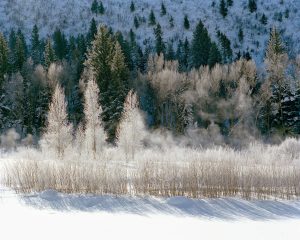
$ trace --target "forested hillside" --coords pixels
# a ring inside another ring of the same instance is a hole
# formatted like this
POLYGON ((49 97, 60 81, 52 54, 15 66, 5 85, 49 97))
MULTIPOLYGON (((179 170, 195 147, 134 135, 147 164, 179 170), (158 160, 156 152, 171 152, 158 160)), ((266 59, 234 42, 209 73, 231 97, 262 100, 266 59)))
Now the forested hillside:
POLYGON ((252 139, 279 139, 289 136, 297 136, 300 132, 300 68, 298 32, 298 1, 287 0, 261 1, 250 0, 238 1, 227 0, 203 1, 104 1, 21 1, 15 0, 0 2, 0 81, 1 87, 0 124, 1 132, 5 133, 9 129, 14 128, 23 139, 38 140, 45 131, 50 103, 56 86, 62 87, 67 103, 66 108, 69 122, 74 126, 72 134, 86 125, 85 120, 84 93, 90 80, 97 82, 101 118, 110 142, 115 143, 123 113, 126 108, 125 99, 129 92, 136 95, 146 126, 149 130, 164 129, 176 136, 190 136, 188 144, 203 145, 208 143, 242 145, 252 139))

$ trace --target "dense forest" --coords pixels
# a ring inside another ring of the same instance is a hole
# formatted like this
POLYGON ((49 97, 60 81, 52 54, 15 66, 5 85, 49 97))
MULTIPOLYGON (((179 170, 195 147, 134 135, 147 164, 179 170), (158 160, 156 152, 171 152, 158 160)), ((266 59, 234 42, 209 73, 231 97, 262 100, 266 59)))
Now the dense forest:
MULTIPOLYGON (((30 40, 26 38, 21 29, 11 29, 9 36, 0 35, 0 127, 2 134, 13 128, 20 134, 21 138, 37 142, 45 130, 51 98, 57 85, 62 87, 66 98, 68 119, 76 129, 85 127, 84 116, 84 92, 89 79, 95 80, 99 89, 99 99, 102 110, 101 117, 110 142, 115 143, 117 130, 124 110, 125 99, 131 89, 136 92, 148 130, 164 129, 176 136, 189 136, 192 140, 188 144, 196 145, 208 143, 242 145, 252 139, 257 138, 268 141, 276 141, 287 136, 297 136, 300 132, 300 58, 288 57, 287 46, 283 43, 280 33, 276 28, 270 29, 269 43, 266 47, 264 65, 257 67, 249 52, 233 53, 230 40, 220 31, 216 31, 218 41, 214 41, 203 22, 199 22, 194 30, 192 40, 182 39, 175 43, 164 40, 164 30, 156 19, 152 10, 147 23, 153 28, 153 45, 149 44, 141 46, 136 39, 135 30, 131 28, 128 40, 119 32, 114 32, 107 26, 97 23, 95 19, 91 21, 88 33, 68 36, 59 29, 45 38, 40 37, 38 25, 33 27, 30 40)), ((90 8, 94 15, 105 14, 105 9, 102 3, 95 0, 90 8)), ((226 17, 226 9, 231 2, 220 1, 220 12, 226 17)), ((186 14, 183 24, 186 29, 191 28, 186 14)), ((254 1, 249 1, 249 10, 255 11, 254 1)), ((160 15, 166 14, 166 8, 162 2, 160 15)), ((139 19, 134 19, 135 28, 139 28, 139 19)), ((135 12, 135 4, 131 1, 130 10, 135 12)), ((242 29, 239 33, 239 39, 243 40, 242 29)))

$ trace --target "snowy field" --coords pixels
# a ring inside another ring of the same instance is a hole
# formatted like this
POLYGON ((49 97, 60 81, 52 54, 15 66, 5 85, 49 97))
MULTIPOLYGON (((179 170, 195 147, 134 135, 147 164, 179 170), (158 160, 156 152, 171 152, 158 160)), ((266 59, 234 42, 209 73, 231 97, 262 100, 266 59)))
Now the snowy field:
MULTIPOLYGON (((73 239, 170 239, 229 239, 274 240, 297 239, 300 234, 300 201, 270 200, 256 200, 248 201, 237 198, 203 199, 190 199, 182 197, 165 198, 145 197, 127 197, 84 195, 68 195, 49 190, 40 193, 30 194, 17 194, 7 188, 0 185, 0 239, 16 240, 21 239, 29 240, 42 239, 73 239)), ((4 171, 3 164, 0 164, 0 173, 4 171)))
POLYGON ((300 201, 248 201, 237 199, 208 199, 194 200, 183 198, 175 198, 165 199, 101 196, 86 196, 64 195, 49 190, 39 194, 25 195, 17 195, 7 189, 2 187, 0 191, 0 239, 52 239, 165 239, 248 239, 263 240, 270 239, 274 240, 297 239, 300 233, 300 201))

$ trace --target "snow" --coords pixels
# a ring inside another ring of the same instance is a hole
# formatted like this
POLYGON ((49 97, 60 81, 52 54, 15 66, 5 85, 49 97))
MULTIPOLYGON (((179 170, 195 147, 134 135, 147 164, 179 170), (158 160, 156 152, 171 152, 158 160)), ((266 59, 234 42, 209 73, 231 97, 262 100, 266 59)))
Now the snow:
POLYGON ((216 6, 212 7, 213 0, 165 0, 163 1, 167 9, 167 16, 160 16, 161 0, 139 0, 134 1, 136 10, 133 14, 130 11, 130 4, 131 0, 102 0, 106 11, 104 15, 93 15, 90 11, 92 0, 16 0, 0 0, 0 30, 7 34, 11 27, 17 28, 21 28, 29 37, 34 24, 37 24, 41 31, 41 35, 45 37, 52 33, 57 27, 61 28, 67 35, 80 33, 88 31, 89 23, 93 17, 101 24, 105 24, 111 27, 115 30, 121 30, 127 37, 131 27, 136 32, 138 41, 142 44, 146 40, 153 37, 153 26, 148 26, 148 19, 151 9, 153 9, 157 20, 162 26, 165 40, 173 40, 175 42, 186 37, 191 38, 193 30, 200 19, 202 20, 212 36, 216 39, 216 31, 219 30, 226 34, 231 41, 235 53, 239 50, 246 51, 248 49, 257 61, 261 61, 264 55, 264 52, 269 33, 269 29, 276 25, 282 32, 285 40, 289 45, 289 51, 293 54, 299 53, 300 45, 299 41, 300 19, 300 0, 285 0, 282 5, 279 0, 258 0, 258 11, 251 14, 247 6, 248 0, 242 0, 234 1, 234 5, 229 9, 228 16, 224 19, 219 12, 219 1, 215 1, 216 6), (183 29, 183 21, 185 13, 188 17, 191 25, 190 30, 183 29), (133 20, 135 15, 142 20, 139 29, 134 29, 133 20), (238 32, 241 27, 244 33, 244 42, 240 43, 238 39, 238 32), (268 22, 266 26, 261 24, 259 21, 263 13, 267 16, 268 22), (175 28, 170 28, 169 23, 169 18, 173 16, 175 28), (276 17, 280 12, 283 16, 282 21, 278 21, 276 17), (289 10, 289 18, 285 17, 285 10, 289 10))
POLYGON ((6 188, 0 187, 0 239, 52 239, 173 239, 192 239, 196 237, 210 239, 240 239, 271 240, 297 239, 300 233, 300 201, 247 201, 239 199, 202 199, 196 200, 179 197, 167 199, 148 197, 141 198, 133 197, 99 196, 86 195, 88 196, 64 195, 51 190, 37 194, 23 195, 16 194, 6 188))

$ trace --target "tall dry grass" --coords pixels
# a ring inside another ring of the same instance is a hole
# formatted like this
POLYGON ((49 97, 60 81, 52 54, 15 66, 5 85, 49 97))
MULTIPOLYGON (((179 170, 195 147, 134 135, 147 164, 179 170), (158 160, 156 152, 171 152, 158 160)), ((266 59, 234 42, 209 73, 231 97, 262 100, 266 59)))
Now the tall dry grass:
POLYGON ((64 193, 130 195, 137 195, 142 196, 146 195, 167 197, 174 196, 183 196, 195 198, 202 198, 233 197, 237 196, 247 199, 257 198, 255 199, 277 198, 290 199, 300 196, 300 142, 292 139, 277 146, 271 146, 259 144, 252 144, 249 148, 237 151, 230 148, 217 147, 208 149, 196 149, 176 147, 169 149, 143 149, 137 153, 134 161, 126 161, 120 149, 115 148, 109 149, 95 160, 78 159, 75 155, 63 160, 52 160, 40 152, 31 150, 31 154, 25 153, 15 155, 14 159, 7 161, 2 181, 6 185, 21 193, 36 192, 51 189, 64 193))

